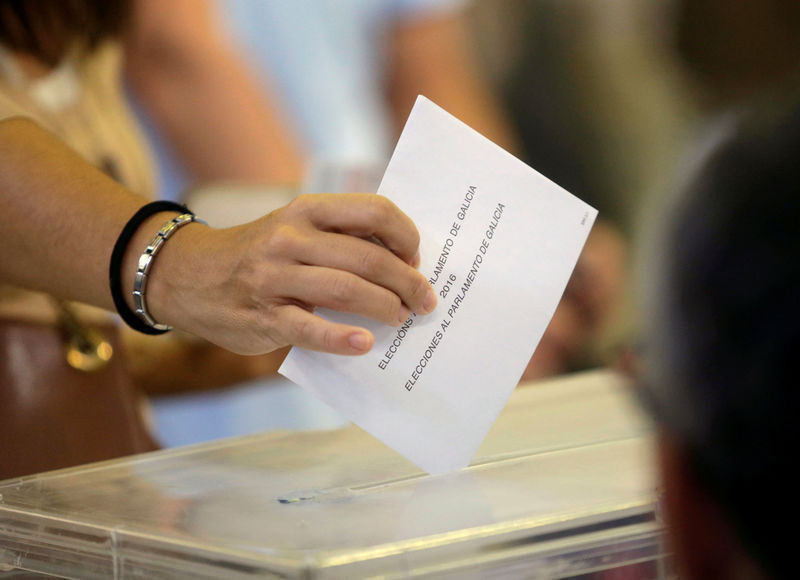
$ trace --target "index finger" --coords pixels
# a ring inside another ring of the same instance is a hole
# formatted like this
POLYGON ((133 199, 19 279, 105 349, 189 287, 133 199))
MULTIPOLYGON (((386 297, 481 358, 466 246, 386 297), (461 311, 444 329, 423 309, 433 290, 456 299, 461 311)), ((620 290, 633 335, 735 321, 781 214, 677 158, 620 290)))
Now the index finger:
POLYGON ((353 194, 316 194, 297 197, 294 202, 315 226, 321 230, 339 232, 363 238, 374 238, 405 262, 416 266, 420 238, 416 227, 411 219, 387 198, 376 194, 353 194))

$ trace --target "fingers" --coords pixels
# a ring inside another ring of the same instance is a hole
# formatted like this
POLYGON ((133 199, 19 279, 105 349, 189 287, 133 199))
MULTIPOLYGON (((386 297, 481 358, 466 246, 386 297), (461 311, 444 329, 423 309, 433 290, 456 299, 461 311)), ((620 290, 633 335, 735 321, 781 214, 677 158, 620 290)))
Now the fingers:
POLYGON ((419 245, 419 234, 411 219, 387 198, 374 194, 317 194, 309 196, 300 196, 291 203, 296 210, 304 212, 307 218, 318 228, 322 230, 345 233, 362 238, 375 237, 388 249, 406 263, 416 266, 417 252, 419 245))
MULTIPOLYGON (((319 234, 318 243, 310 244, 298 249, 298 259, 305 264, 312 264, 341 271, 351 272, 365 281, 377 286, 369 295, 374 295, 378 288, 388 290, 394 296, 398 297, 397 306, 402 302, 409 309, 419 314, 428 314, 436 307, 436 294, 423 275, 383 247, 361 239, 350 236, 323 232, 319 234)), ((392 324, 397 321, 389 318, 396 312, 387 310, 384 315, 371 317, 392 324)))
POLYGON ((332 279, 314 284, 304 280, 305 288, 295 285, 287 293, 281 292, 284 297, 298 299, 313 306, 323 306, 364 315, 391 324, 399 324, 395 317, 402 305, 419 314, 428 314, 437 306, 436 294, 422 274, 409 265, 418 262, 419 235, 411 220, 387 199, 373 194, 318 194, 299 197, 283 210, 279 218, 285 225, 273 228, 269 238, 269 252, 273 257, 281 256, 290 263, 321 267, 351 273, 376 287, 371 289, 365 284, 338 275, 335 279, 342 289, 327 297, 332 279), (384 289, 400 298, 391 303, 384 289), (363 238, 379 239, 378 245, 363 238), (296 293, 314 287, 301 296, 296 293), (351 304, 353 299, 364 304, 351 304))
POLYGON ((307 349, 344 355, 359 355, 367 352, 373 347, 374 337, 370 332, 363 328, 330 322, 296 305, 285 305, 276 310, 276 326, 282 329, 282 335, 286 343, 295 345, 307 349))
MULTIPOLYGON (((373 347, 374 337, 364 328, 327 321, 312 312, 316 306, 362 316, 395 326, 407 320, 410 309, 419 314, 429 314, 436 306, 436 296, 424 276, 414 268, 418 259, 419 235, 411 220, 387 199, 370 193, 300 196, 287 206, 249 224, 204 233, 215 240, 207 245, 220 257, 216 263, 228 267, 215 268, 186 290, 190 295, 202 297, 200 307, 222 315, 215 317, 199 317, 204 321, 214 320, 216 325, 194 323, 190 330, 236 352, 263 352, 289 344, 315 350, 345 355, 362 354, 373 347)), ((195 306, 191 315, 196 321, 198 310, 195 306)), ((196 270, 190 278, 197 281, 196 270)))
POLYGON ((396 327, 407 319, 410 311, 396 294, 381 286, 373 284, 354 274, 336 269, 306 266, 294 266, 291 271, 291 275, 284 278, 279 284, 278 292, 304 304, 323 307, 338 311, 361 315, 396 327))

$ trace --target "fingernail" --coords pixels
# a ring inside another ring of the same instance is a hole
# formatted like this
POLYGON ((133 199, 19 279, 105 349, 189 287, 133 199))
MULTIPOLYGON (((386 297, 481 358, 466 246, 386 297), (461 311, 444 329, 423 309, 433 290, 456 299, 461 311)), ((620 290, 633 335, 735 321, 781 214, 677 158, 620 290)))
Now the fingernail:
POLYGON ((429 288, 425 298, 423 302, 423 306, 425 313, 429 313, 433 311, 437 304, 437 298, 435 293, 433 289, 429 288))
POLYGON ((417 268, 420 264, 421 260, 421 256, 419 250, 418 250, 415 255, 412 259, 411 264, 412 267, 417 268))
POLYGON ((406 308, 402 308, 399 314, 398 318, 398 322, 402 324, 403 323, 408 319, 410 315, 410 311, 406 308))
POLYGON ((372 345, 372 340, 371 336, 367 333, 363 332, 357 332, 349 335, 348 341, 351 347, 356 350, 364 352, 369 350, 372 345))

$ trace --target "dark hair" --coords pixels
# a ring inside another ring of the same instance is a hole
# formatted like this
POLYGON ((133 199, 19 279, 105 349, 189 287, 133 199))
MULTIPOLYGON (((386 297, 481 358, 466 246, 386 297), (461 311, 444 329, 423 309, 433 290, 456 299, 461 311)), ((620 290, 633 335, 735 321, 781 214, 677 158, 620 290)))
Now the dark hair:
POLYGON ((668 231, 663 251, 666 255, 660 285, 661 315, 651 356, 660 370, 652 375, 650 389, 657 419, 679 437, 686 449, 698 480, 720 504, 746 548, 772 577, 794 577, 795 571, 794 535, 777 531, 800 515, 796 500, 795 466, 800 435, 800 389, 796 381, 800 356, 800 106, 777 118, 751 119, 714 151, 692 181, 668 231))
POLYGON ((800 23, 800 3, 794 0, 762 0, 755 2, 748 0, 677 0, 676 47, 678 55, 709 96, 719 103, 742 100, 775 83, 783 83, 797 76, 800 62, 800 39, 797 34, 800 23))
POLYGON ((77 41, 90 50, 108 37, 121 34, 131 15, 131 0, 0 0, 0 43, 12 50, 35 56, 47 65, 54 66, 64 57, 68 49, 77 41))

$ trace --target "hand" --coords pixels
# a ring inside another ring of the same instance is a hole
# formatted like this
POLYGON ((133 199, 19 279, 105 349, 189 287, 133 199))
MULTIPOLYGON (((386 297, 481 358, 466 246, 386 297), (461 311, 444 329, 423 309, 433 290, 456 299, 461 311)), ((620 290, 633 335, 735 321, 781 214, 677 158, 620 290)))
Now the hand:
POLYGON ((283 208, 246 225, 224 229, 214 229, 194 224, 183 228, 172 237, 155 260, 148 284, 148 302, 154 319, 189 331, 231 351, 243 354, 260 354, 288 345, 340 354, 363 354, 372 347, 374 336, 364 328, 329 322, 312 313, 319 306, 368 317, 395 326, 406 320, 410 310, 422 315, 431 312, 437 303, 434 291, 417 269, 419 236, 411 220, 386 198, 372 194, 320 194, 301 196, 283 208))

